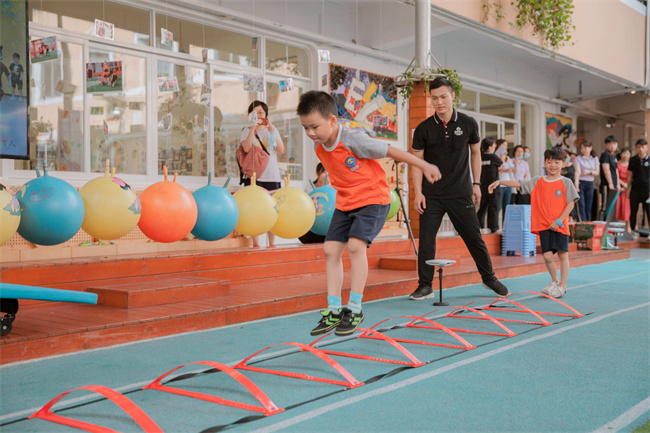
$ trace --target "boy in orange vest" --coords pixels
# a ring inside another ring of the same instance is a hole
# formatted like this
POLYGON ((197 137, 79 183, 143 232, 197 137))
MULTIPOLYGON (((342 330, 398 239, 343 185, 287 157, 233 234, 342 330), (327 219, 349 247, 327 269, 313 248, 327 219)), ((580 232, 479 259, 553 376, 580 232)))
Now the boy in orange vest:
POLYGON ((561 176, 561 170, 566 164, 566 152, 558 146, 544 151, 544 166, 548 174, 521 181, 496 181, 489 186, 488 190, 490 194, 500 185, 519 188, 521 194, 531 194, 531 231, 539 235, 541 247, 546 266, 552 278, 552 282, 542 289, 542 293, 559 299, 565 294, 569 271, 568 242, 569 235, 568 222, 569 215, 579 197, 574 185, 569 179, 561 176), (553 256, 556 252, 560 260, 560 280, 557 276, 557 268, 553 256))
POLYGON ((366 250, 383 227, 391 202, 390 189, 386 180, 386 173, 376 159, 389 158, 416 166, 422 170, 427 180, 432 183, 441 178, 439 168, 411 154, 391 147, 386 143, 369 137, 365 132, 351 130, 337 123, 337 103, 330 94, 319 91, 311 91, 301 95, 297 112, 307 136, 313 140, 316 154, 328 173, 331 184, 337 191, 335 210, 324 244, 328 297, 328 308, 321 311, 321 318, 317 327, 311 331, 311 336, 321 335, 335 329, 335 335, 350 335, 363 320, 361 303, 368 272, 366 250), (351 263, 351 293, 347 307, 342 308, 341 295, 343 276, 342 254, 347 245, 351 263))

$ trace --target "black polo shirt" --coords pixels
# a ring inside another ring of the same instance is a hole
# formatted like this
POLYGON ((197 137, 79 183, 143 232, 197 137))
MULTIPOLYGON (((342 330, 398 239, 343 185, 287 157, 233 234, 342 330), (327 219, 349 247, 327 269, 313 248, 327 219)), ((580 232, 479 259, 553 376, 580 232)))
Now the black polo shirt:
POLYGON ((472 196, 472 184, 470 174, 470 152, 469 145, 479 143, 480 139, 477 122, 471 117, 454 110, 449 123, 445 123, 435 114, 418 125, 414 132, 412 149, 418 151, 424 151, 424 160, 437 166, 443 177, 432 185, 423 176, 422 189, 424 196, 432 198, 454 198, 472 196))
MULTIPOLYGON (((618 176, 617 167, 617 159, 615 155, 605 151, 601 154, 600 161, 601 165, 606 163, 609 164, 609 168, 613 185, 616 189, 618 176)), ((607 180, 604 173, 604 170, 601 166, 600 177, 600 182, 601 186, 607 186, 608 184, 607 180)))
POLYGON ((643 160, 637 155, 630 159, 628 167, 629 171, 633 172, 632 177, 632 183, 631 188, 646 191, 650 188, 650 155, 647 155, 643 160))

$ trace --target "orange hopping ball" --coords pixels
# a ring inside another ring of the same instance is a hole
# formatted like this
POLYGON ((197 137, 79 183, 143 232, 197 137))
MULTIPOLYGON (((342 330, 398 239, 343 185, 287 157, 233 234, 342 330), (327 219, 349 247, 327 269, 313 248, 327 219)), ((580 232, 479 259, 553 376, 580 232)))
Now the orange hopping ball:
POLYGON ((140 196, 141 208, 141 215, 138 225, 144 234, 151 239, 158 242, 169 243, 178 241, 186 237, 192 230, 197 220, 198 210, 194 197, 186 188, 176 183, 176 173, 172 182, 167 179, 167 169, 165 165, 164 170, 164 181, 156 183, 148 187, 140 196))

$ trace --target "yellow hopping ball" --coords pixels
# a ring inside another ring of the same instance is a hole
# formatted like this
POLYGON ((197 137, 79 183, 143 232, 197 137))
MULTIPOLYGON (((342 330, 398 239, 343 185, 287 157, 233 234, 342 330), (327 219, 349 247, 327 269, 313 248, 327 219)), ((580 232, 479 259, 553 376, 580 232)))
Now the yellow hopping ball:
POLYGON ((307 193, 297 188, 289 186, 289 175, 285 179, 285 187, 276 191, 273 195, 278 204, 279 215, 276 223, 271 230, 272 233, 282 238, 289 239, 297 238, 307 233, 313 225, 316 217, 316 211, 313 201, 307 193))
POLYGON ((3 245, 11 239, 16 232, 19 226, 21 217, 20 205, 16 197, 10 190, 0 183, 0 245, 3 245))
POLYGON ((233 196, 237 204, 239 211, 239 219, 237 224, 235 230, 244 235, 249 236, 258 236, 267 232, 274 226, 278 218, 278 209, 276 200, 269 193, 266 189, 260 187, 255 184, 255 175, 251 180, 251 185, 243 188, 236 192, 233 196))
POLYGON ((85 212, 82 228, 85 232, 97 239, 110 240, 117 239, 129 233, 138 224, 141 214, 141 207, 139 199, 133 189, 120 179, 114 176, 115 170, 109 175, 109 160, 107 160, 105 175, 92 180, 82 187, 80 194, 84 202, 85 212))

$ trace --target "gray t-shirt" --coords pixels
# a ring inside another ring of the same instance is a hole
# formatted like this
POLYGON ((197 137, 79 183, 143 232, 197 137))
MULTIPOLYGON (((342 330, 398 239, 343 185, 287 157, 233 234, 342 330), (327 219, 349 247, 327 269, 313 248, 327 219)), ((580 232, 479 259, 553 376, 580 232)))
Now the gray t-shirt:
MULTIPOLYGON (((340 142, 358 157, 360 158, 377 159, 385 158, 389 147, 387 143, 372 138, 364 132, 359 130, 352 130, 346 127, 340 125, 338 135, 336 140, 332 147, 328 148, 324 146, 321 147, 327 151, 331 151, 336 148, 336 145, 340 142)), ((318 145, 314 143, 314 149, 316 149, 318 145)))
POLYGON ((543 176, 536 176, 536 177, 525 180, 520 181, 520 185, 519 189, 520 193, 525 194, 531 194, 534 187, 540 180, 549 183, 556 182, 560 181, 564 183, 566 194, 566 203, 570 203, 572 201, 579 201, 579 195, 575 187, 573 182, 569 179, 563 176, 558 179, 552 180, 548 180, 543 176))

